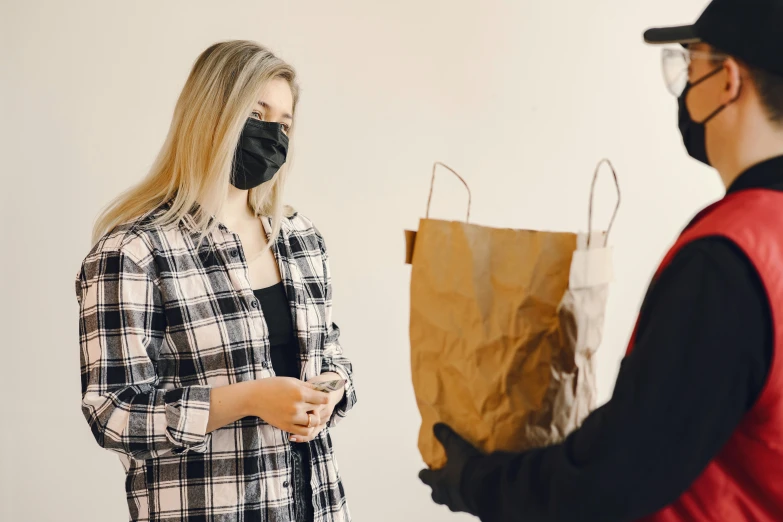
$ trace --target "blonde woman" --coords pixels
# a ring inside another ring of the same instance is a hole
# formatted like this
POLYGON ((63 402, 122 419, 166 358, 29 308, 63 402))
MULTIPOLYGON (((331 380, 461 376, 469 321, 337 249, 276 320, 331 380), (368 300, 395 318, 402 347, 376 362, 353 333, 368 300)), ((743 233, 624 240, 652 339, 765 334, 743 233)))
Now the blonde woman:
POLYGON ((168 137, 149 176, 111 204, 95 224, 94 245, 83 264, 75 285, 79 302, 83 412, 99 445, 119 454, 127 473, 126 488, 131 520, 172 521, 346 521, 350 518, 328 431, 356 403, 351 367, 338 342, 339 330, 332 322, 330 273, 323 239, 311 222, 282 204, 286 160, 299 93, 294 69, 261 46, 242 40, 212 45, 198 58, 179 97, 168 137), (317 391, 316 381, 332 381, 332 391, 317 391))

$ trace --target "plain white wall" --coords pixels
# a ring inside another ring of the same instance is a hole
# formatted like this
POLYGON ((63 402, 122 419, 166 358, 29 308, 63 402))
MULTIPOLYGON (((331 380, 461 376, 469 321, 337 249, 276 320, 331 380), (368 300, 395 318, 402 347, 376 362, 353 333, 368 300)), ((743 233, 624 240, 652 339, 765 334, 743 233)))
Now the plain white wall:
MULTIPOLYGON (((686 157, 676 130, 676 102, 662 84, 658 50, 644 46, 640 35, 648 25, 689 22, 698 15, 706 0, 613 0, 309 1, 111 1, 3 0, 1 42, 2 258, 2 434, 0 518, 4 521, 118 521, 126 519, 122 469, 116 457, 96 447, 80 411, 77 313, 73 279, 88 248, 92 221, 104 203, 145 174, 164 138, 176 98, 196 55, 216 40, 246 38, 265 43, 299 70, 302 86, 294 174, 287 200, 315 221, 327 238, 334 273, 336 322, 342 327, 344 347, 355 364, 359 403, 351 416, 334 431, 336 451, 355 520, 362 522, 466 520, 434 505, 416 475, 422 464, 415 445, 419 419, 410 382, 407 335, 409 267, 403 265, 403 228, 416 227, 425 205, 432 162, 441 159, 463 173, 474 191, 473 221, 494 226, 575 230, 586 228, 587 198, 593 169, 600 157, 611 157, 619 173, 624 201, 612 236, 616 267, 599 361, 600 396, 609 398, 622 353, 650 276, 665 249, 695 210, 722 194, 717 176, 686 157)), ((465 199, 460 184, 444 176, 438 184, 432 213, 440 218, 461 218, 465 199)), ((606 222, 614 201, 608 175, 599 182, 596 218, 606 222)))

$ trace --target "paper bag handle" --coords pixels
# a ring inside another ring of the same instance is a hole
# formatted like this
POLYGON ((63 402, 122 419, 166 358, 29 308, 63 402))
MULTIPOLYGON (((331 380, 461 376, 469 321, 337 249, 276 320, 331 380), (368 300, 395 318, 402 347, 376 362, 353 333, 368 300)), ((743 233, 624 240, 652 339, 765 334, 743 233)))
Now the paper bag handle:
POLYGON ((425 217, 429 218, 430 209, 434 186, 436 171, 437 167, 441 166, 454 174, 463 184, 467 190, 468 194, 468 202, 466 222, 469 222, 471 202, 472 197, 470 189, 466 181, 453 169, 441 162, 435 162, 433 165, 431 184, 425 217))
POLYGON ((605 163, 609 166, 613 177, 617 193, 617 202, 606 232, 604 242, 604 246, 606 246, 611 229, 616 217, 621 201, 621 192, 616 172, 610 160, 605 158, 598 163, 598 164, 595 170, 591 188, 588 215, 588 231, 587 246, 590 248, 593 228, 592 227, 593 205, 595 192, 595 188, 601 166, 605 163))

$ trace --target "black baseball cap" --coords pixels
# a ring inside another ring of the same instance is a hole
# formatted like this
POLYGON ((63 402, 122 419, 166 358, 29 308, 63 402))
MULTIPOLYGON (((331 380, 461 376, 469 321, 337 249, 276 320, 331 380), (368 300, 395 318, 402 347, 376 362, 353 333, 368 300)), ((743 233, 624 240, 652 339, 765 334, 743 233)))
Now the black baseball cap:
POLYGON ((644 34, 644 41, 653 44, 681 44, 685 46, 695 43, 707 43, 721 52, 732 56, 751 66, 783 76, 783 0, 713 0, 694 24, 690 25, 648 29, 644 34))

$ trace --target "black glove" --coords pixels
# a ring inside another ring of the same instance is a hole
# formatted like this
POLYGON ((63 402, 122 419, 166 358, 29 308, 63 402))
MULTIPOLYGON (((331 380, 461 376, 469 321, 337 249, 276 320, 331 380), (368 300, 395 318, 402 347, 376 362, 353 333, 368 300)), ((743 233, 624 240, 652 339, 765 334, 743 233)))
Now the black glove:
POLYGON ((464 469, 469 460, 482 455, 479 451, 445 424, 437 423, 433 429, 435 436, 445 448, 447 459, 445 467, 439 470, 424 469, 418 474, 421 481, 432 488, 432 500, 438 504, 446 505, 451 511, 469 513, 477 516, 475 508, 470 506, 462 496, 461 485, 464 469))

